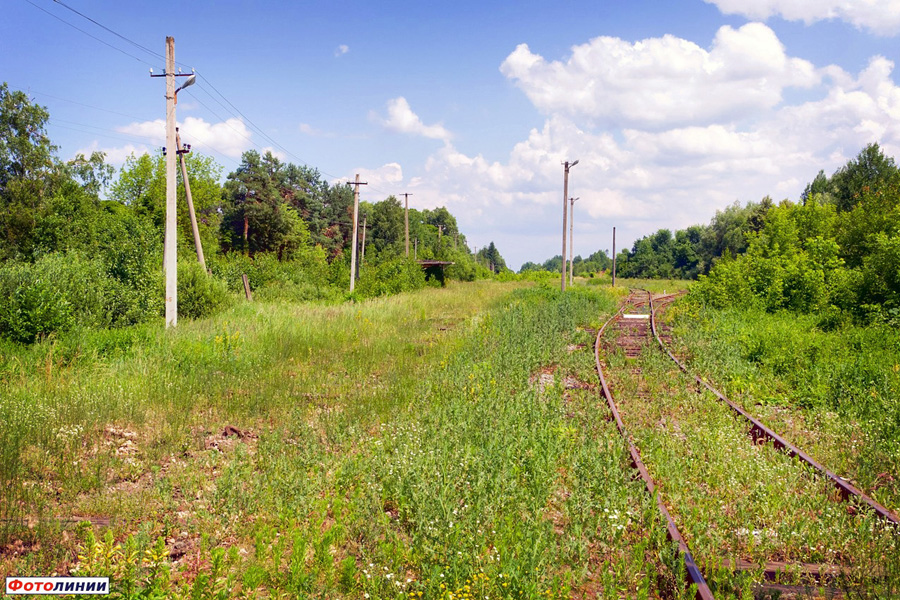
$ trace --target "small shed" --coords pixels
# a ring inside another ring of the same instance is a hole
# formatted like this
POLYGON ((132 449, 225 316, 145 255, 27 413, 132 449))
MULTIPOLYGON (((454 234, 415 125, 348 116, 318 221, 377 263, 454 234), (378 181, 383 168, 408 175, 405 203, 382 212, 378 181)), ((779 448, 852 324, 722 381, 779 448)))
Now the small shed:
POLYGON ((429 260, 417 260, 425 272, 426 279, 430 279, 435 278, 440 282, 442 286, 445 285, 445 279, 444 268, 455 263, 451 261, 429 260))

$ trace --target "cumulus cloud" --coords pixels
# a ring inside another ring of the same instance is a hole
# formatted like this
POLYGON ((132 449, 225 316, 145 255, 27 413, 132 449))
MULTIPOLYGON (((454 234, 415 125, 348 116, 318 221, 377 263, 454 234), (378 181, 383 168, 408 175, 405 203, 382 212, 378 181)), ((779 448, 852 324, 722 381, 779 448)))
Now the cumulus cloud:
POLYGON ((390 131, 440 140, 448 141, 452 136, 441 124, 425 125, 417 114, 413 112, 407 100, 402 96, 388 101, 387 106, 388 114, 386 118, 375 117, 384 127, 390 131))
MULTIPOLYGON (((337 182, 351 182, 355 180, 355 174, 359 173, 361 182, 366 182, 368 186, 368 190, 373 190, 372 194, 383 200, 381 190, 394 190, 403 180, 403 173, 401 165, 396 162, 391 162, 374 169, 364 168, 359 168, 355 169, 352 176, 348 176, 344 178, 340 178, 337 182)), ((361 194, 367 194, 367 188, 361 188, 361 194)))
POLYGON ((773 16, 779 16, 787 20, 802 21, 808 24, 821 20, 838 19, 848 22, 861 29, 866 29, 879 35, 894 35, 900 32, 900 0, 704 0, 708 3, 715 4, 724 14, 739 14, 752 19, 767 19, 773 16))
POLYGON ((569 195, 578 197, 575 225, 576 254, 609 247, 609 229, 616 224, 621 246, 661 228, 675 229, 709 221, 713 214, 735 201, 757 201, 766 195, 797 200, 804 187, 821 168, 830 174, 851 159, 867 144, 878 141, 889 155, 900 156, 900 88, 893 81, 895 63, 883 57, 875 57, 856 75, 832 65, 816 70, 820 79, 810 100, 761 108, 753 119, 721 116, 713 123, 685 124, 675 117, 663 124, 641 122, 629 127, 600 128, 579 114, 573 117, 562 107, 548 115, 542 127, 533 129, 503 160, 489 160, 481 155, 467 155, 448 143, 431 155, 426 164, 425 177, 409 189, 421 200, 432 196, 451 209, 475 246, 506 239, 507 246, 498 246, 513 267, 527 260, 542 260, 559 253, 563 169, 561 161, 579 159, 569 176, 569 195))
MULTIPOLYGON (((184 143, 190 143, 194 149, 205 152, 212 151, 231 158, 239 158, 243 152, 253 146, 252 134, 241 119, 234 118, 218 123, 210 123, 201 118, 189 117, 179 124, 181 137, 184 143)), ((116 128, 118 132, 145 138, 161 146, 165 144, 165 120, 160 119, 150 121, 136 122, 116 128)))
POLYGON ((335 57, 339 57, 344 55, 348 53, 350 49, 349 50, 349 46, 345 44, 341 44, 335 49, 334 54, 335 57))
MULTIPOLYGON (((455 215, 472 248, 494 241, 512 268, 526 261, 541 261, 560 253, 564 160, 580 160, 570 173, 568 195, 580 198, 575 210, 575 252, 584 256, 598 249, 610 249, 610 229, 616 225, 620 249, 660 228, 676 229, 707 221, 732 202, 758 201, 767 195, 795 200, 820 169, 830 174, 851 159, 868 143, 878 142, 889 155, 900 156, 900 88, 895 83, 895 63, 877 55, 860 72, 849 72, 835 65, 818 66, 786 55, 781 42, 768 27, 755 23, 739 28, 721 28, 708 48, 670 36, 636 43, 601 37, 575 48, 566 62, 546 60, 520 45, 500 67, 546 116, 542 125, 529 131, 505 155, 491 156, 459 150, 449 138, 427 158, 423 172, 407 180, 397 163, 359 173, 377 188, 413 192, 418 207, 446 206, 455 215), (782 92, 796 83, 808 89, 798 101, 782 92)), ((401 97, 391 102, 388 119, 394 130, 421 135, 424 126, 401 97)))
POLYGON ((750 23, 736 30, 726 25, 719 29, 709 51, 690 41, 670 35, 632 43, 615 37, 598 37, 585 44, 575 46, 567 62, 545 60, 522 43, 502 63, 500 71, 523 90, 537 108, 548 114, 563 113, 573 118, 607 125, 657 128, 676 125, 701 125, 762 112, 779 105, 784 88, 815 86, 820 80, 820 75, 809 61, 787 56, 783 45, 771 29, 761 23, 750 23))

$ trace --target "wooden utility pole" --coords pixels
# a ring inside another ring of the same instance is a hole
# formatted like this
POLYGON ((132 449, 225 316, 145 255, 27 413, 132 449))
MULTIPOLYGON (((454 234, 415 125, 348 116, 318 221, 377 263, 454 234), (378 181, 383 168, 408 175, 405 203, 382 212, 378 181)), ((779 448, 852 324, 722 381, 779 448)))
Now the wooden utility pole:
POLYGON ((566 291, 566 235, 568 199, 568 181, 569 171, 571 167, 575 165, 580 161, 576 160, 572 162, 566 161, 563 163, 564 167, 564 186, 563 209, 562 244, 561 286, 561 291, 566 291))
POLYGON ((184 154, 191 151, 189 145, 186 149, 182 147, 180 137, 179 128, 176 126, 176 145, 179 158, 186 197, 197 257, 202 269, 206 272, 206 265, 204 256, 195 213, 184 154))
POLYGON ((418 237, 416 237, 415 240, 414 252, 415 252, 414 256, 414 260, 417 260, 417 251, 418 241, 418 237))
POLYGON ((569 219, 570 225, 569 240, 570 246, 569 267, 570 265, 569 274, 569 284, 574 285, 574 242, 573 244, 574 236, 573 226, 574 224, 574 204, 579 198, 570 198, 570 212, 569 219))
POLYGON ((615 286, 616 274, 616 229, 617 228, 613 227, 612 248, 612 286, 615 286))
POLYGON ((166 202, 164 247, 165 283, 165 317, 166 327, 176 327, 177 321, 177 188, 176 167, 175 163, 177 154, 176 134, 174 38, 170 36, 166 38, 166 148, 166 202))
POLYGON ((408 206, 408 196, 414 194, 408 193, 404 193, 405 201, 405 254, 408 259, 409 253, 409 229, 408 206))
POLYGON ((353 221, 352 243, 351 256, 350 283, 350 291, 353 292, 355 287, 355 281, 357 274, 357 270, 356 266, 357 260, 358 228, 359 196, 359 185, 367 185, 367 182, 359 182, 359 174, 356 174, 355 183, 348 182, 348 185, 354 185, 354 198, 353 221))

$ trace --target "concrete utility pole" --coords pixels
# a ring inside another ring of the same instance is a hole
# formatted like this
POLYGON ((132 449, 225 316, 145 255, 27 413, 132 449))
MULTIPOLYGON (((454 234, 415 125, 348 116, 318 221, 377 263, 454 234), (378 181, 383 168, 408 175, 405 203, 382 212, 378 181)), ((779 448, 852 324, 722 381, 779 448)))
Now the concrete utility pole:
POLYGON ((150 77, 166 77, 166 148, 163 152, 166 156, 166 205, 164 250, 165 294, 165 316, 166 328, 177 326, 177 182, 175 165, 178 146, 176 136, 176 116, 175 107, 177 99, 177 92, 195 82, 195 75, 175 73, 174 37, 166 36, 166 64, 165 73, 156 76, 150 69, 150 77), (174 79, 178 76, 192 77, 176 90, 174 79))
POLYGON ((409 253, 409 229, 408 206, 408 196, 414 195, 410 193, 404 193, 405 201, 405 254, 408 259, 409 253))
POLYGON ((195 247, 199 263, 204 272, 206 272, 206 265, 204 256, 195 213, 184 154, 190 152, 190 144, 186 148, 182 147, 178 126, 176 128, 176 146, 178 149, 177 153, 179 157, 183 181, 192 229, 195 247))
POLYGON ((561 291, 566 291, 566 235, 568 199, 568 183, 569 169, 579 163, 578 159, 572 162, 566 161, 563 163, 564 167, 564 186, 563 209, 562 244, 561 286, 561 291))
POLYGON ((176 147, 175 81, 174 37, 166 37, 166 145, 168 149, 166 156, 166 203, 164 257, 166 282, 165 287, 165 315, 166 327, 175 327, 177 323, 177 194, 176 186, 177 182, 175 168, 176 152, 171 151, 176 147))
POLYGON ((613 227, 612 248, 612 286, 615 286, 616 272, 616 229, 617 228, 613 227))
POLYGON ((355 287, 355 281, 357 274, 357 270, 356 266, 357 260, 358 228, 359 196, 359 185, 367 185, 367 182, 359 182, 359 174, 356 174, 355 183, 348 182, 348 185, 354 185, 354 199, 353 224, 351 258, 350 281, 350 291, 353 292, 355 287))
POLYGON ((569 267, 570 265, 569 276, 569 284, 574 286, 574 241, 574 203, 581 198, 570 198, 570 216, 569 214, 570 229, 569 236, 570 248, 569 267))

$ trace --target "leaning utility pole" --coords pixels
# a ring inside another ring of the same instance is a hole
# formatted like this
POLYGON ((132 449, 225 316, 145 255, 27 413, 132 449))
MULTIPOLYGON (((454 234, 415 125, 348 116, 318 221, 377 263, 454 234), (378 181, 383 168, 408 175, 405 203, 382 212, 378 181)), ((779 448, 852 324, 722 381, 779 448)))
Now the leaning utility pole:
POLYGON ((352 243, 351 256, 350 283, 350 292, 354 291, 357 272, 356 266, 357 260, 358 228, 359 196, 359 185, 367 185, 367 182, 359 182, 359 174, 356 174, 355 183, 348 182, 348 185, 354 185, 354 198, 353 221, 352 243))
POLYGON ((360 264, 364 264, 365 249, 366 241, 366 237, 367 217, 364 217, 363 229, 362 236, 362 247, 361 251, 360 264))
POLYGON ((204 272, 206 272, 206 265, 197 223, 188 176, 184 154, 190 152, 190 144, 183 148, 181 143, 179 130, 176 126, 176 141, 177 153, 179 157, 183 181, 192 229, 195 247, 199 263, 204 272))
POLYGON ((616 229, 617 228, 613 227, 612 248, 612 286, 615 287, 616 271, 616 229))
POLYGON ((564 168, 564 186, 563 209, 562 244, 561 286, 561 291, 566 291, 566 236, 567 215, 568 201, 568 183, 569 169, 580 161, 576 160, 571 163, 567 161, 563 162, 564 168))
POLYGON ((408 193, 404 193, 405 201, 405 254, 408 259, 409 253, 409 229, 408 206, 408 196, 414 194, 408 193))
POLYGON ((573 272, 574 274, 574 234, 573 230, 574 220, 574 203, 581 198, 570 198, 570 210, 569 221, 570 225, 569 240, 570 246, 569 267, 570 265, 569 274, 569 284, 574 285, 573 272))

